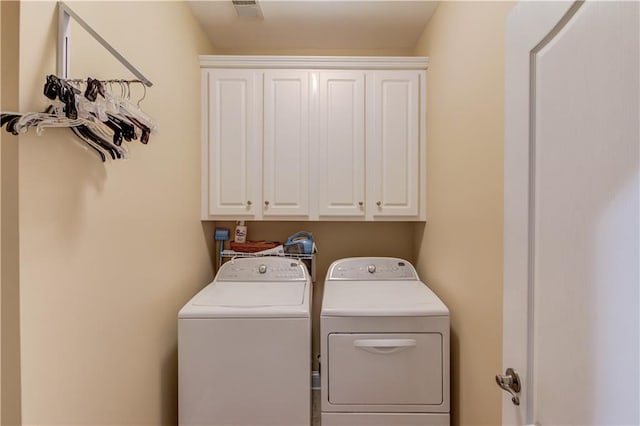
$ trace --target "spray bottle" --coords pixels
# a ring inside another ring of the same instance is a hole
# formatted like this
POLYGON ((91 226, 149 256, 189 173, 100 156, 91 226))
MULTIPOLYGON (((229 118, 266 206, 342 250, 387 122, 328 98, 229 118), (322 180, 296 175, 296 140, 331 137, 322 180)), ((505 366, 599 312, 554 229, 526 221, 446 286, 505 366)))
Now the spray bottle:
POLYGON ((235 230, 234 238, 234 242, 239 243, 245 243, 246 241, 247 232, 247 228, 244 224, 244 221, 238 221, 235 230))

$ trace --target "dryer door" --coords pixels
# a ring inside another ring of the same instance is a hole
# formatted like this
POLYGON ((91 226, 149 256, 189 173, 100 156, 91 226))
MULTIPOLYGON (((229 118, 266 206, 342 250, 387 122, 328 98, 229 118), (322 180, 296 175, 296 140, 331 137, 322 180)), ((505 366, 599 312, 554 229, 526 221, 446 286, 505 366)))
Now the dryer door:
POLYGON ((439 405, 443 403, 443 343, 442 335, 438 333, 411 333, 377 334, 365 333, 357 334, 336 333, 328 335, 328 398, 331 405, 378 405, 383 412, 389 405, 439 405))

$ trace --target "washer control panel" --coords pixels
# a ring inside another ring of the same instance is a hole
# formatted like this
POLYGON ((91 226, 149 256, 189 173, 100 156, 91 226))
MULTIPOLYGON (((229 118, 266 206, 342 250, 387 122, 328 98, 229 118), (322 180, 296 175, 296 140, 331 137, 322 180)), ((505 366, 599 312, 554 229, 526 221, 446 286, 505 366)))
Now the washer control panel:
POLYGON ((297 260, 279 257, 256 257, 254 258, 242 258, 234 259, 222 265, 216 277, 216 281, 303 281, 307 280, 308 275, 306 267, 303 263, 297 260))
POLYGON ((328 280, 368 281, 401 280, 417 280, 419 279, 413 265, 405 260, 397 258, 375 257, 362 257, 360 258, 347 258, 334 262, 329 269, 328 280))

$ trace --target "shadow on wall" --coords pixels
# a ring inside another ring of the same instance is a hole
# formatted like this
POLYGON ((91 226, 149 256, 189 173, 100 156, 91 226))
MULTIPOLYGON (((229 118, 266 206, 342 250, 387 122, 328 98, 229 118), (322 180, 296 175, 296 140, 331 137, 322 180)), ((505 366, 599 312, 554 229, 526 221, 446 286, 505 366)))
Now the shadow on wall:
POLYGON ((77 230, 79 224, 87 220, 83 206, 86 188, 99 195, 103 192, 107 176, 105 164, 68 129, 47 129, 44 136, 40 137, 31 131, 27 135, 20 138, 21 148, 26 154, 22 156, 21 167, 27 168, 37 163, 39 169, 38 174, 42 179, 46 179, 48 183, 39 187, 34 185, 35 190, 43 192, 37 198, 44 201, 55 195, 55 204, 58 208, 49 209, 47 213, 50 221, 60 225, 56 227, 60 233, 59 238, 70 239, 69 231, 77 230))
MULTIPOLYGON (((206 221, 202 221, 201 223, 203 235, 204 240, 208 250, 209 258, 211 262, 212 270, 215 266, 215 260, 217 255, 216 250, 216 245, 214 239, 214 233, 216 227, 222 227, 215 222, 206 221)), ((230 229, 231 233, 233 232, 233 228, 229 226, 222 226, 230 229)))
MULTIPOLYGON (((451 425, 460 424, 458 419, 456 418, 460 412, 460 393, 456 387, 460 382, 459 377, 460 373, 460 340, 458 334, 455 329, 451 328, 450 331, 450 386, 451 404, 450 408, 451 416, 451 425)), ((454 313, 450 313, 450 315, 454 315, 454 313)))
POLYGON ((162 362, 161 373, 161 393, 160 397, 164 408, 162 411, 161 418, 162 425, 176 425, 178 422, 178 397, 177 393, 178 387, 178 353, 177 344, 170 348, 162 362))

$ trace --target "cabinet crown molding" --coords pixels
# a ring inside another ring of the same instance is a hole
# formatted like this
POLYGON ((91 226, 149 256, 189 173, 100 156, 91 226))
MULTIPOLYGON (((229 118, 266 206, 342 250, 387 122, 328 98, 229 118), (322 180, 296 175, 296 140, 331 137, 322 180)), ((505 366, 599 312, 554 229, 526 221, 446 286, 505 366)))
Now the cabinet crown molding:
POLYGON ((358 57, 342 56, 264 56, 242 55, 200 55, 199 59, 201 68, 256 68, 285 69, 289 68, 316 69, 365 69, 388 70, 398 69, 411 70, 427 70, 429 63, 429 57, 390 57, 362 56, 358 57))

